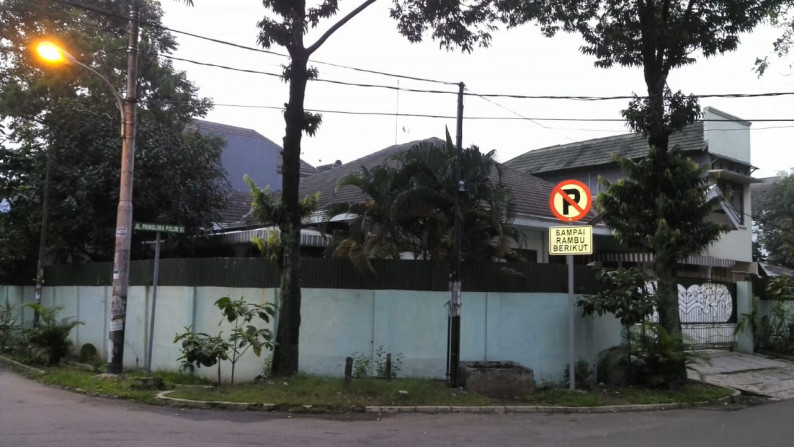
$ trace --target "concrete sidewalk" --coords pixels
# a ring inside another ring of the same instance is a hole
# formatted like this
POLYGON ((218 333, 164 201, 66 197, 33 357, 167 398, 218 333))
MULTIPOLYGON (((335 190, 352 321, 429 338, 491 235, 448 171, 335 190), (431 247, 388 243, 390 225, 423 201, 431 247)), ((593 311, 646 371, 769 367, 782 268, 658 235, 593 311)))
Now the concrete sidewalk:
POLYGON ((765 396, 775 400, 794 399, 794 362, 770 358, 759 355, 719 350, 698 351, 710 360, 710 364, 698 364, 693 367, 697 372, 693 371, 688 372, 690 378, 695 380, 736 389, 749 394, 765 396))

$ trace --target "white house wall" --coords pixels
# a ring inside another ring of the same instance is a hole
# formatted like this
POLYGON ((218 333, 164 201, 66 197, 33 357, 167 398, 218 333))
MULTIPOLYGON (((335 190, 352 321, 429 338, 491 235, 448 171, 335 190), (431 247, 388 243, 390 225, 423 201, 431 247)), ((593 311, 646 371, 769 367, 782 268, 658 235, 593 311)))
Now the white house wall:
POLYGON ((708 107, 704 109, 704 138, 708 143, 708 148, 709 152, 716 155, 720 155, 749 164, 751 164, 750 123, 741 119, 726 113, 708 107))
POLYGON ((744 225, 738 229, 734 229, 721 235, 720 239, 707 249, 704 254, 719 258, 730 259, 742 262, 752 262, 752 233, 751 202, 750 185, 745 185, 743 198, 744 220, 744 225))

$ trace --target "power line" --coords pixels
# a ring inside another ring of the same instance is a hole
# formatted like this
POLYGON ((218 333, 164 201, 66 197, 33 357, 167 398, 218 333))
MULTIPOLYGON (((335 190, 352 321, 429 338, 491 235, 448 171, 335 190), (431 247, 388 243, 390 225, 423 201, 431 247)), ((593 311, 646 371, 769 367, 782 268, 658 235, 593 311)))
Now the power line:
MULTIPOLYGON (((418 89, 414 89, 388 85, 360 83, 321 78, 311 79, 315 82, 322 82, 339 85, 367 88, 378 88, 390 90, 395 90, 419 93, 440 94, 458 94, 455 92, 438 90, 418 89)), ((250 69, 239 68, 218 64, 198 61, 167 55, 160 56, 169 59, 188 63, 233 71, 255 74, 259 74, 268 76, 281 78, 282 74, 250 69)))
MULTIPOLYGON (((492 93, 477 94, 473 93, 464 93, 464 95, 484 98, 498 98, 550 100, 601 101, 636 99, 646 99, 648 96, 622 95, 607 96, 567 95, 535 95, 492 93)), ((251 47, 170 28, 153 22, 141 21, 145 25, 188 36, 220 44, 247 50, 289 58, 289 55, 259 48, 251 47)), ((363 72, 405 79, 449 85, 457 84, 456 83, 425 78, 415 77, 359 68, 319 61, 312 61, 316 63, 363 72)), ((743 93, 709 94, 691 95, 699 98, 743 98, 766 97, 791 96, 794 92, 768 92, 766 93, 743 93)), ((281 74, 272 73, 249 69, 245 69, 175 57, 169 55, 161 54, 160 56, 170 59, 200 65, 241 72, 281 77, 281 74)), ((387 85, 357 83, 319 78, 314 81, 317 81, 349 86, 397 90, 398 87, 387 85)), ((96 8, 72 3, 64 0, 52 0, 54 2, 80 9, 94 12, 106 16, 126 20, 127 18, 96 8)), ((400 90, 418 93, 449 94, 458 94, 454 91, 447 91, 399 88, 400 90)))
MULTIPOLYGON (((495 93, 484 94, 480 93, 464 92, 465 96, 478 97, 482 99, 495 98, 525 99, 534 100, 560 100, 593 101, 623 100, 637 98, 646 100, 647 96, 620 95, 610 96, 587 96, 565 95, 530 95, 495 93)), ((311 81, 356 87, 406 91, 416 93, 439 94, 457 95, 456 91, 405 88, 391 85, 375 84, 352 82, 321 78, 316 78, 311 81)), ((258 74, 281 78, 281 74, 250 69, 239 68, 218 64, 198 61, 166 55, 161 57, 183 62, 227 70, 254 74, 258 74)), ((713 94, 693 94, 692 96, 699 98, 740 98, 773 97, 792 96, 794 92, 767 92, 763 93, 735 93, 713 94)))
MULTIPOLYGON (((140 20, 140 23, 145 25, 207 41, 250 51, 273 55, 290 59, 290 55, 260 48, 243 45, 219 39, 179 30, 164 26, 161 24, 140 20)), ((349 66, 316 60, 312 60, 313 63, 360 72, 402 79, 449 85, 456 83, 446 81, 398 74, 349 66)), ((127 18, 97 8, 76 4, 62 0, 52 0, 54 2, 80 9, 123 20, 127 20, 127 18)))
MULTIPOLYGON (((621 118, 577 118, 549 117, 527 117, 521 116, 463 116, 464 120, 478 120, 491 121, 495 120, 516 121, 539 121, 562 122, 626 122, 621 118)), ((306 111, 316 113, 370 116, 407 117, 450 119, 458 118, 453 115, 420 114, 397 112, 376 112, 315 109, 306 107, 306 111)), ((284 110, 283 106, 252 105, 225 103, 214 103, 214 107, 225 107, 259 109, 284 110)), ((760 122, 794 122, 794 118, 776 118, 772 119, 742 119, 743 121, 760 122)), ((695 122, 735 122, 734 120, 720 119, 700 119, 695 122)), ((763 128, 752 128, 749 130, 766 130, 770 129, 794 127, 794 126, 775 126, 763 128)), ((181 103, 185 101, 168 101, 158 100, 151 103, 170 104, 181 103)), ((715 131, 732 131, 741 129, 711 129, 715 131)))

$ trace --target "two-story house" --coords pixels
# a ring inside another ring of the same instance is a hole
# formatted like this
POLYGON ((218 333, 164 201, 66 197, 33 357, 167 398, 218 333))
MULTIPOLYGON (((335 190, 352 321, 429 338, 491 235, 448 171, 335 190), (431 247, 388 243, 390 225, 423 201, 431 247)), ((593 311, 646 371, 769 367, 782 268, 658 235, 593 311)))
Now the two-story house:
MULTIPOLYGON (((691 158, 706 169, 713 182, 708 194, 720 194, 724 199, 720 210, 712 215, 713 220, 727 225, 732 229, 697 256, 692 256, 682 265, 682 269, 696 270, 703 276, 729 278, 736 274, 756 273, 756 267, 752 260, 752 246, 750 184, 757 181, 750 176, 754 169, 751 164, 750 127, 751 123, 713 108, 705 107, 702 120, 671 136, 670 147, 678 145, 691 158)), ((594 195, 603 190, 599 177, 614 181, 624 176, 612 155, 619 155, 634 159, 648 155, 648 140, 639 134, 627 134, 531 150, 507 162, 507 166, 533 175, 553 183, 569 179, 579 180, 588 186, 594 195)), ((648 261, 650 255, 641 253, 621 253, 617 245, 602 241, 596 245, 597 259, 615 263, 648 261)))

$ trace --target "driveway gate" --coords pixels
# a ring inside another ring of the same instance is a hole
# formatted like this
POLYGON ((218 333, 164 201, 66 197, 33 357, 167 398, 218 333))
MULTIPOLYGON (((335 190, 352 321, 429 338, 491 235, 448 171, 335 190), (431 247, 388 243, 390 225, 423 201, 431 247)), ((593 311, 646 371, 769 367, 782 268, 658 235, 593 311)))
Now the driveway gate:
POLYGON ((734 332, 737 321, 737 306, 736 283, 713 281, 705 281, 693 278, 679 278, 678 290, 679 294, 679 310, 685 342, 692 348, 731 347, 736 346, 737 342, 734 332))

